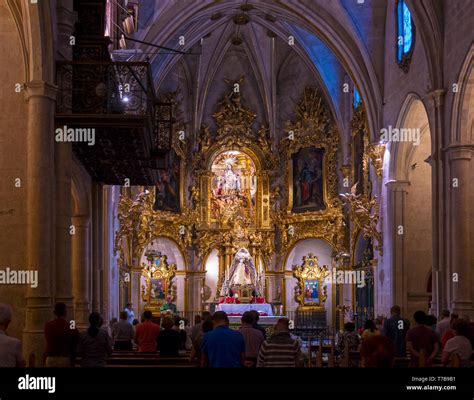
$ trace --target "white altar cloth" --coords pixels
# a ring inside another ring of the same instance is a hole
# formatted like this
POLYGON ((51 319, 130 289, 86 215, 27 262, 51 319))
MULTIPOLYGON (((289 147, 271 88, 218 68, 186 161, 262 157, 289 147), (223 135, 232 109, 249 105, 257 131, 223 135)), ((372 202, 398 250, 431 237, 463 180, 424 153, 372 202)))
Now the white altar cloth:
POLYGON ((265 303, 240 304, 229 304, 223 303, 216 306, 216 311, 223 311, 229 314, 242 314, 247 311, 254 310, 258 311, 260 314, 264 313, 268 316, 273 316, 273 313, 271 304, 265 303))

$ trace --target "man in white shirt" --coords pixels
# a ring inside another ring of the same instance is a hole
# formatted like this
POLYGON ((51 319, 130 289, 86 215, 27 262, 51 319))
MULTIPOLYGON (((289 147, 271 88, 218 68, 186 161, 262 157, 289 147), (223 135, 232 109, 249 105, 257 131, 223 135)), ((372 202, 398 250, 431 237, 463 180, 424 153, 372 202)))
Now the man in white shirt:
POLYGON ((9 305, 0 303, 0 367, 25 367, 26 364, 22 354, 22 346, 20 340, 7 336, 6 331, 12 318, 12 310, 9 305))
POLYGON ((441 319, 437 324, 436 329, 436 333, 437 333, 439 338, 442 339, 445 333, 449 328, 450 330, 450 311, 448 310, 442 310, 441 315, 441 319))
POLYGON ((132 304, 131 303, 127 303, 124 310, 127 314, 127 320, 129 324, 133 324, 133 322, 135 318, 134 312, 132 308, 132 304))
POLYGON ((132 340, 134 339, 135 333, 132 325, 127 320, 128 317, 126 312, 122 311, 120 314, 120 321, 113 326, 111 330, 111 335, 114 341, 114 350, 132 350, 132 340))
POLYGON ((442 363, 446 365, 451 361, 453 355, 456 354, 459 358, 460 362, 460 366, 469 366, 470 364, 472 353, 472 346, 467 336, 469 332, 469 325, 467 321, 459 319, 453 324, 453 329, 457 335, 447 341, 442 353, 442 363))

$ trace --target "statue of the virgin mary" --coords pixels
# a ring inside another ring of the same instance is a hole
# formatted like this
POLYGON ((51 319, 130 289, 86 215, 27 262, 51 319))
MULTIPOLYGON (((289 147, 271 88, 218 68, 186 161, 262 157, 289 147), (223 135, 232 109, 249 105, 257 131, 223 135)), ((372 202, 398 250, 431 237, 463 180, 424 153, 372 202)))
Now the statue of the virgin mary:
POLYGON ((236 285, 253 285, 257 286, 257 273, 254 262, 249 252, 245 248, 241 248, 236 254, 232 263, 229 269, 229 274, 227 275, 223 286, 226 290, 236 285))

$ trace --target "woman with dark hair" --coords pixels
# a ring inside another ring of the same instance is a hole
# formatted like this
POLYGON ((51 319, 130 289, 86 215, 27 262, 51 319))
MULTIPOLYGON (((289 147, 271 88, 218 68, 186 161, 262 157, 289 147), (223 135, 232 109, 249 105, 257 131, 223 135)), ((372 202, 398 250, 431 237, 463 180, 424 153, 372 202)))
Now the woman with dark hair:
POLYGON ((202 334, 198 336, 195 340, 193 338, 193 345, 190 358, 190 362, 195 362, 197 367, 201 367, 201 348, 204 337, 204 335, 208 332, 213 330, 213 322, 209 320, 206 320, 201 324, 202 334))
POLYGON ((367 320, 364 325, 364 329, 362 333, 362 339, 365 339, 374 336, 380 335, 380 331, 377 329, 375 324, 373 320, 367 320))
POLYGON ((92 312, 89 317, 89 322, 90 326, 87 331, 85 331, 80 334, 78 346, 78 355, 82 358, 81 365, 83 367, 105 367, 107 358, 112 352, 112 340, 107 331, 101 328, 103 320, 100 314, 96 312, 92 312))
POLYGON ((344 332, 338 336, 337 348, 340 353, 344 353, 345 345, 347 341, 349 351, 359 351, 360 341, 359 335, 355 331, 355 323, 351 322, 346 322, 344 325, 344 332))
POLYGON ((161 331, 158 337, 158 349, 160 356, 165 357, 178 357, 181 346, 181 336, 179 332, 173 328, 175 324, 173 320, 169 317, 165 317, 162 322, 162 326, 163 330, 161 331))

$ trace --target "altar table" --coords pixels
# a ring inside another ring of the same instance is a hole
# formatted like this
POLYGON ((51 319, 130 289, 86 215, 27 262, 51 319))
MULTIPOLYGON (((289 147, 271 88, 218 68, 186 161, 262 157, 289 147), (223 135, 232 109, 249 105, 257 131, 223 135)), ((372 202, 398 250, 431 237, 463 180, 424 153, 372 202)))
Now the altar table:
POLYGON ((272 308, 271 304, 266 303, 238 304, 227 304, 223 303, 216 306, 216 311, 223 311, 230 315, 242 315, 244 312, 254 310, 258 311, 261 314, 268 316, 272 316, 273 314, 272 308))

